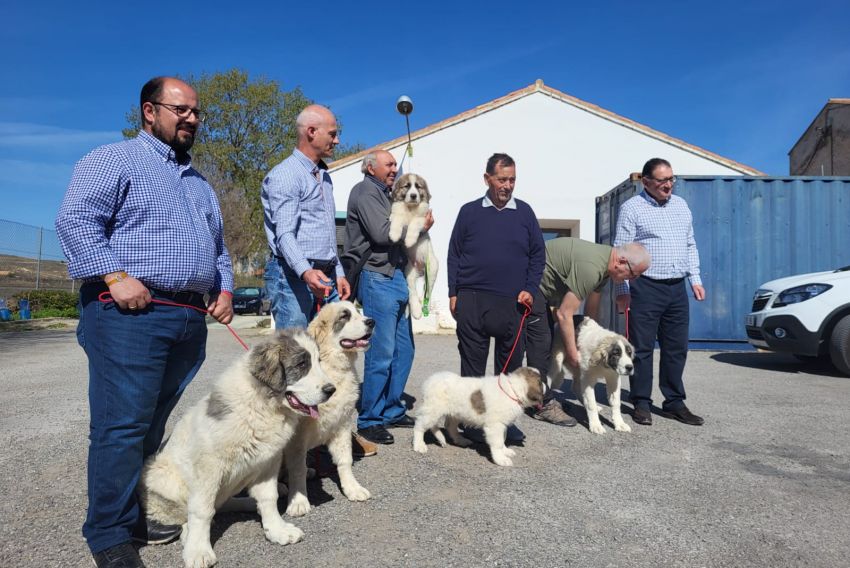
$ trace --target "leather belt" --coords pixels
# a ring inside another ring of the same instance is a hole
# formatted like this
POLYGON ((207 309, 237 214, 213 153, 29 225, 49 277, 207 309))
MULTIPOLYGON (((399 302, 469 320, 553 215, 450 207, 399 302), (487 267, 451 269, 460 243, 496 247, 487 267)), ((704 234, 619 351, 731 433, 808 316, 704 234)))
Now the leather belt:
POLYGON ((325 260, 311 259, 307 259, 311 265, 313 269, 320 270, 330 277, 336 276, 335 275, 336 260, 325 260))
POLYGON ((151 295, 155 299, 162 299, 177 303, 195 306, 206 309, 206 305, 204 301, 204 294, 191 291, 182 291, 174 292, 161 290, 150 288, 151 295))
POLYGON ((668 285, 673 285, 678 284, 684 281, 684 277, 665 279, 659 279, 651 278, 647 276, 643 276, 644 279, 649 280, 656 283, 668 285))

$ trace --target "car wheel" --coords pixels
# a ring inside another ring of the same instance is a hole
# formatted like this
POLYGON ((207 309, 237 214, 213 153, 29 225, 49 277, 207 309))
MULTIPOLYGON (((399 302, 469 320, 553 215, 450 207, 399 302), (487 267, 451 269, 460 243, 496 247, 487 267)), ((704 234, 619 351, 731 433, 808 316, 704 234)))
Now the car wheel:
POLYGON ((846 375, 850 375, 850 315, 845 315, 837 324, 833 330, 830 339, 830 357, 833 364, 840 372, 846 375))

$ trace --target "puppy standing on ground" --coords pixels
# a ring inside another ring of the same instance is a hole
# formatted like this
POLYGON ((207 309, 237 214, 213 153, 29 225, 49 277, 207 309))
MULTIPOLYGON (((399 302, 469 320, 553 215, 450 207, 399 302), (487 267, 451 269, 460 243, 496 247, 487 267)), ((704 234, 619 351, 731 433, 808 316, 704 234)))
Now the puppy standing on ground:
POLYGON ((419 297, 415 281, 420 275, 425 277, 424 297, 430 299, 439 266, 428 233, 423 231, 427 214, 430 208, 431 195, 426 181, 420 176, 411 173, 402 175, 393 185, 390 219, 389 239, 393 242, 398 242, 401 238, 403 230, 407 226, 404 243, 408 256, 408 262, 405 268, 405 276, 409 291, 409 300, 410 314, 418 320, 423 314, 422 301, 419 297))
POLYGON ((360 379, 356 373, 355 364, 358 353, 368 350, 375 320, 364 317, 351 302, 343 301, 325 305, 308 327, 307 332, 319 345, 319 363, 335 389, 335 394, 330 400, 319 406, 320 413, 317 420, 301 421, 295 435, 284 450, 288 478, 289 502, 286 513, 292 516, 302 516, 311 510, 306 488, 306 453, 312 448, 322 444, 327 444, 332 459, 337 468, 343 494, 351 501, 365 501, 371 497, 370 492, 359 484, 352 473, 352 438, 351 433, 356 427, 360 379))
POLYGON ((457 427, 459 422, 483 429, 494 463, 503 466, 511 466, 515 451, 504 444, 507 427, 515 422, 522 413, 524 408, 542 404, 544 387, 539 374, 535 369, 523 367, 510 374, 493 377, 476 378, 462 377, 452 372, 442 372, 431 376, 424 382, 422 401, 417 407, 417 413, 413 436, 413 449, 421 454, 427 452, 423 434, 429 429, 443 448, 447 443, 438 425, 445 418, 446 430, 453 444, 464 447, 473 443, 459 434, 457 427))
POLYGON ((633 359, 634 349, 625 337, 602 327, 590 317, 576 317, 576 342, 580 357, 580 368, 576 369, 566 365, 564 347, 559 334, 555 334, 553 345, 549 376, 551 388, 559 388, 563 382, 568 371, 573 377, 573 391, 582 401, 587 413, 589 430, 596 434, 604 434, 605 430, 600 422, 594 387, 598 381, 605 381, 615 431, 630 432, 631 428, 625 423, 621 415, 620 402, 621 377, 630 375, 634 373, 633 359))
POLYGON ((336 390, 318 363, 319 354, 315 341, 302 331, 283 332, 273 341, 257 346, 222 375, 210 393, 189 409, 176 425, 171 436, 161 450, 145 463, 138 490, 139 496, 148 517, 165 524, 183 524, 183 560, 187 567, 210 567, 217 561, 210 542, 210 525, 215 512, 231 497, 245 487, 256 502, 266 537, 273 542, 283 545, 300 541, 304 535, 302 531, 282 519, 277 507, 278 493, 277 480, 284 446, 294 434, 301 419, 312 422, 319 418, 317 406, 327 401, 336 390))

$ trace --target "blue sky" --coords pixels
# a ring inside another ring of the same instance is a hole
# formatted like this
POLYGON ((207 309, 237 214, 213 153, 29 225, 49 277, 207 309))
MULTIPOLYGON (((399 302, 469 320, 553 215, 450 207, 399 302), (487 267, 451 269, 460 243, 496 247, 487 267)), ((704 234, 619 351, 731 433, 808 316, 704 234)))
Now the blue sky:
POLYGON ((569 2, 401 2, 380 3, 208 2, 191 3, 51 2, 8 2, 3 8, 0 99, 0 218, 51 227, 75 161, 96 145, 120 140, 127 110, 137 101, 140 87, 150 76, 221 71, 236 67, 279 82, 285 90, 300 86, 308 97, 332 107, 344 123, 343 141, 372 145, 404 134, 404 122, 393 105, 400 94, 410 95, 416 106, 410 122, 415 130, 543 79, 548 85, 676 137, 774 175, 788 174, 788 151, 829 98, 850 97, 850 1, 595 2, 574 6, 569 2))

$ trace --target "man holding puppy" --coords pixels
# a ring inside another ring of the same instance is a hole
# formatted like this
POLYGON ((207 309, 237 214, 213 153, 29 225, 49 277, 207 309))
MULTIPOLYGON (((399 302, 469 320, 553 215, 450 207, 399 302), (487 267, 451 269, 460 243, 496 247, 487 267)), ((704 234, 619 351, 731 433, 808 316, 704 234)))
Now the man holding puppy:
MULTIPOLYGON (((546 243, 546 264, 541 281, 527 325, 527 358, 529 366, 538 369, 543 377, 548 374, 553 336, 554 320, 558 323, 560 334, 555 340, 564 342, 566 362, 577 368, 579 360, 573 317, 585 300, 585 314, 597 320, 601 289, 609 279, 617 283, 638 278, 650 265, 650 255, 641 244, 629 243, 615 248, 574 238, 555 238, 546 243), (554 318, 548 305, 557 305, 554 318)), ((536 419, 563 426, 575 426, 576 420, 565 413, 550 390, 544 400, 544 407, 531 415, 536 419)))
MULTIPOLYGON (((371 346, 364 357, 364 378, 359 403, 358 433, 369 441, 390 445, 395 439, 386 427, 412 427, 415 421, 407 415, 402 397, 412 365, 414 350, 412 327, 408 312, 408 289, 404 274, 407 257, 403 244, 404 236, 396 243, 390 241, 389 236, 392 187, 397 173, 397 163, 392 154, 381 149, 366 154, 360 167, 365 179, 352 188, 348 202, 343 260, 353 281, 357 277, 357 289, 352 292, 361 302, 364 314, 376 320, 371 346), (353 276, 352 269, 356 271, 359 266, 359 277, 353 276)), ((423 231, 428 231, 433 224, 432 213, 428 211, 423 231)))

